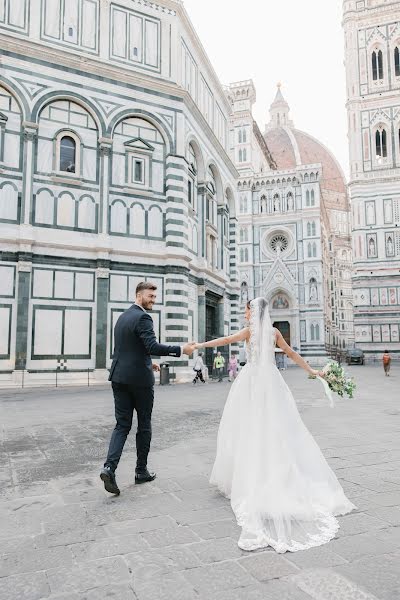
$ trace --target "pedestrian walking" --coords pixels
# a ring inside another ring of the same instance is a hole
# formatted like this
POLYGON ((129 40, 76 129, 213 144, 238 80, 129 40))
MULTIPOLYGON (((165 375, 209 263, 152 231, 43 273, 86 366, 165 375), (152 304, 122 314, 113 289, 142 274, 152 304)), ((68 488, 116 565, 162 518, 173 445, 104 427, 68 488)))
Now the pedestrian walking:
POLYGON ((223 372, 225 364, 225 360, 220 351, 218 351, 216 356, 214 360, 214 368, 216 371, 218 378, 218 382, 222 382, 223 380, 223 372))
POLYGON ((232 353, 229 361, 228 364, 229 381, 232 381, 236 379, 238 371, 238 363, 236 355, 232 353))
POLYGON ((195 372, 195 376, 193 380, 193 384, 196 384, 199 379, 202 383, 205 383, 203 372, 205 368, 202 356, 204 355, 200 352, 197 357, 194 364, 193 369, 195 372))
POLYGON ((383 356, 383 365, 385 376, 389 376, 390 375, 391 357, 387 349, 384 353, 383 356))

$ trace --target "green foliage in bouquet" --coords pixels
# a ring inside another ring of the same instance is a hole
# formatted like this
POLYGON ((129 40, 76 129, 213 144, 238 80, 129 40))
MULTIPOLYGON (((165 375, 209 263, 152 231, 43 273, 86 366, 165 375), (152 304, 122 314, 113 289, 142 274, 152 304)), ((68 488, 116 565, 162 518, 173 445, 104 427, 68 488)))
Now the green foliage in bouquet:
POLYGON ((335 361, 329 361, 322 371, 324 375, 324 379, 328 385, 330 390, 342 397, 347 396, 351 399, 353 398, 356 387, 354 380, 346 374, 344 368, 335 361))

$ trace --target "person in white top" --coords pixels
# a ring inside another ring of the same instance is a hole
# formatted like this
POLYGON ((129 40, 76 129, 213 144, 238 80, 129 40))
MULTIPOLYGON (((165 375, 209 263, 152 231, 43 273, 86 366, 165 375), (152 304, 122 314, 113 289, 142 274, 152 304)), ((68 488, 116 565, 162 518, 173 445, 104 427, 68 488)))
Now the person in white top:
POLYGON ((197 357, 194 364, 193 369, 194 370, 196 374, 193 380, 193 384, 196 384, 198 379, 199 380, 204 383, 205 383, 204 377, 203 376, 203 372, 205 367, 202 356, 202 353, 200 352, 197 357))

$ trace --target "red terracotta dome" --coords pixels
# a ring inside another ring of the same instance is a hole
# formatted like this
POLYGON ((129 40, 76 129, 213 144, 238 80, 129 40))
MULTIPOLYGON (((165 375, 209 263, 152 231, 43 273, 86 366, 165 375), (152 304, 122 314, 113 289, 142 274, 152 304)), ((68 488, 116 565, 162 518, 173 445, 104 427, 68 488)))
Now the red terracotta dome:
POLYGON ((293 169, 299 166, 318 163, 322 164, 321 185, 322 189, 340 193, 346 193, 346 184, 345 177, 341 168, 332 153, 319 141, 312 136, 295 128, 289 118, 289 106, 283 97, 279 85, 278 91, 275 99, 270 109, 271 119, 264 136, 269 149, 279 170, 293 169))

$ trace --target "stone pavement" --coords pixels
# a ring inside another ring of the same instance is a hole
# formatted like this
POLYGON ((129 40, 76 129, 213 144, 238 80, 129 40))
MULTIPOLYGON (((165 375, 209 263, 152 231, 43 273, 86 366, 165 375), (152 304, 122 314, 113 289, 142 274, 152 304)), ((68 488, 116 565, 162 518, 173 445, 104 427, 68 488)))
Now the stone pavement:
POLYGON ((157 388, 151 465, 159 474, 155 483, 133 486, 134 436, 130 439, 117 474, 122 493, 117 499, 106 494, 98 477, 113 424, 113 407, 109 387, 0 391, 0 600, 157 600, 161 599, 186 600, 400 600, 400 373, 385 379, 379 367, 352 367, 360 389, 354 401, 340 401, 332 411, 323 398, 319 382, 308 381, 304 373, 294 367, 284 374, 298 401, 302 416, 358 510, 340 519, 341 528, 336 539, 322 547, 303 552, 280 555, 269 549, 248 555, 237 547, 238 530, 227 501, 207 484, 215 448, 217 426, 230 384, 215 384, 194 388, 187 385, 157 388))

